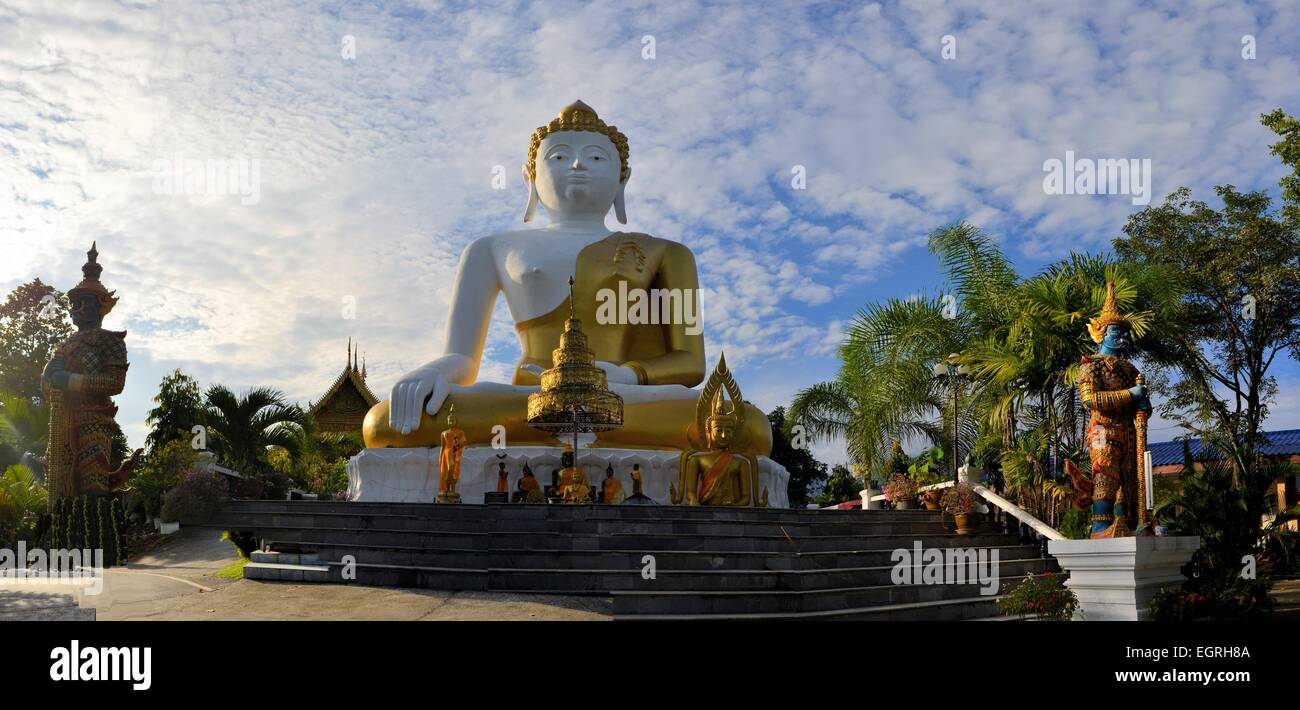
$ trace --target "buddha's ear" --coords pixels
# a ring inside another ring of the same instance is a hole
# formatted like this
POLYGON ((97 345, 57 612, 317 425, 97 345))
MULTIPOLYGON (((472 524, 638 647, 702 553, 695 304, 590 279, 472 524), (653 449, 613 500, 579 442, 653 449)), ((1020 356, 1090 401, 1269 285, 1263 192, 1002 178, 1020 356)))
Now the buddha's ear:
POLYGON ((525 183, 528 184, 529 194, 523 220, 526 223, 531 222, 535 216, 539 200, 539 196, 536 187, 535 181, 529 174, 526 164, 521 167, 525 183))
POLYGON ((627 178, 620 183, 614 203, 614 208, 617 221, 621 224, 627 224, 625 201, 625 191, 628 180, 630 180, 631 170, 629 166, 627 173, 627 178))

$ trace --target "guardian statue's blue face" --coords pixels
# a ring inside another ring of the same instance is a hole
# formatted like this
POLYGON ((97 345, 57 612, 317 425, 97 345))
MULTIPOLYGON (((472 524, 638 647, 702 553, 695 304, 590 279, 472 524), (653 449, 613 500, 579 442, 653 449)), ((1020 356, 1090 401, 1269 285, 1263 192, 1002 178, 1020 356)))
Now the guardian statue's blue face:
POLYGON ((1107 327, 1099 351, 1104 354, 1118 356, 1127 352, 1131 345, 1129 330, 1126 325, 1118 324, 1112 324, 1107 327))

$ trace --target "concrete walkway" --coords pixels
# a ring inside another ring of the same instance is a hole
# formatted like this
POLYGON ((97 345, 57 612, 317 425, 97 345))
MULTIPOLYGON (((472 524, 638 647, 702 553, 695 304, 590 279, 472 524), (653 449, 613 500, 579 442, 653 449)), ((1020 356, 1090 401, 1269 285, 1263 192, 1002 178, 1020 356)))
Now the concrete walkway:
POLYGON ((182 529, 159 547, 121 568, 106 569, 103 593, 79 595, 69 588, 50 587, 0 590, 0 611, 8 610, 13 618, 88 618, 91 611, 100 620, 604 620, 612 618, 612 602, 607 598, 524 595, 503 593, 455 592, 326 584, 310 585, 222 579, 214 575, 239 559, 234 545, 220 539, 220 531, 198 527, 182 529))

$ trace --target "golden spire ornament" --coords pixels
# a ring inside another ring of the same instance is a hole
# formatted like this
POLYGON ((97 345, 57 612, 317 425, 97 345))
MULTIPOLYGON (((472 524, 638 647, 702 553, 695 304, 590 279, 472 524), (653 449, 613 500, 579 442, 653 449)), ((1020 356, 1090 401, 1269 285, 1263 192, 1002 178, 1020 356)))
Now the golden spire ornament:
POLYGON ((1103 307, 1098 317, 1090 319, 1088 330, 1090 336, 1094 342, 1101 343, 1104 338, 1107 327, 1113 324, 1123 324, 1128 322, 1127 318, 1120 313, 1116 305, 1114 291, 1114 281, 1108 281, 1106 285, 1107 292, 1103 307))
POLYGON ((527 422, 534 428, 555 433, 573 433, 576 454, 578 433, 600 432, 623 427, 623 399, 608 388, 606 373, 596 365, 594 353, 587 344, 587 338, 574 312, 573 295, 574 278, 569 280, 570 294, 570 312, 558 347, 552 353, 553 367, 540 374, 540 391, 529 395, 527 402, 527 422))

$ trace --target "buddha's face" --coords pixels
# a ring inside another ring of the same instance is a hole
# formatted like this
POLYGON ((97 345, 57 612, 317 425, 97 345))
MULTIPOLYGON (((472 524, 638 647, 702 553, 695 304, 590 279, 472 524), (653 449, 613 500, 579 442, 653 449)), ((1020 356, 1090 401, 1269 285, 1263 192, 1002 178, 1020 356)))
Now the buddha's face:
POLYGON ((709 431, 709 435, 712 445, 722 448, 729 448, 732 443, 735 428, 734 423, 726 419, 714 419, 708 424, 709 431))
POLYGON ((553 217, 588 215, 604 216, 613 204, 621 187, 619 180, 621 169, 619 153, 610 139, 603 134, 586 131, 562 131, 546 135, 537 151, 535 184, 541 203, 553 217))

